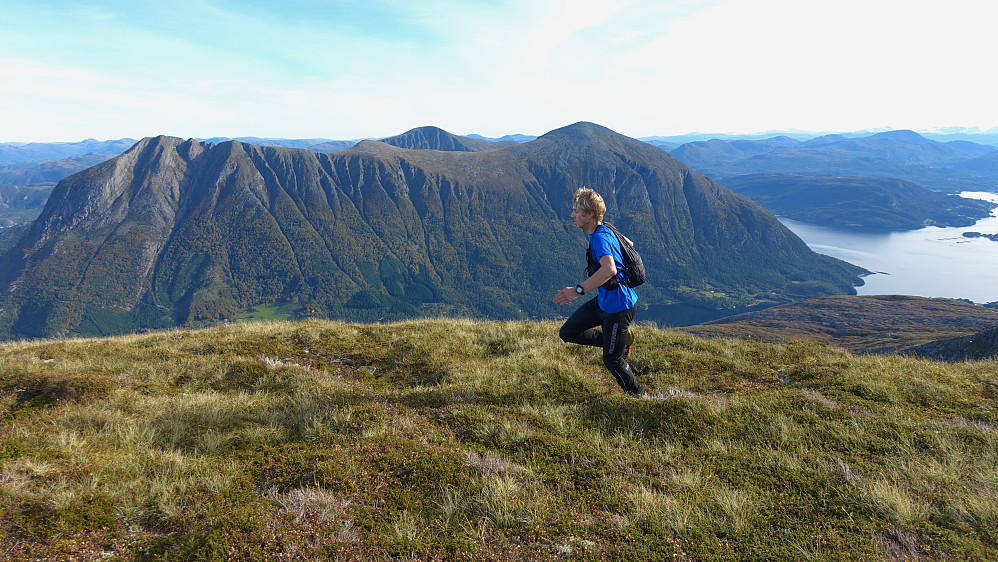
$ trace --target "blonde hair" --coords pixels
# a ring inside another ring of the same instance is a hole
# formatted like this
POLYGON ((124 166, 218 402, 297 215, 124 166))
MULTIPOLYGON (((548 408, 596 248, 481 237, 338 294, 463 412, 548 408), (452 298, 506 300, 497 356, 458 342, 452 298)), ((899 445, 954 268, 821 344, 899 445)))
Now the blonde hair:
POLYGON ((572 208, 577 210, 594 213, 596 221, 601 221, 606 211, 606 207, 603 199, 598 193, 591 189, 583 187, 576 190, 573 197, 572 208))

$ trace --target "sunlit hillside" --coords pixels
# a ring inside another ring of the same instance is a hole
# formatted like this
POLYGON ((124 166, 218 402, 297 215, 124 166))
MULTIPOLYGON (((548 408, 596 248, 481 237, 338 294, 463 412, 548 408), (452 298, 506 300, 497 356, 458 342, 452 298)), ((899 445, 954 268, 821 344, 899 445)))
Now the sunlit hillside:
POLYGON ((817 343, 772 344, 703 338, 640 325, 632 363, 652 397, 638 400, 624 395, 601 365, 599 351, 565 344, 557 338, 558 324, 431 320, 369 325, 328 322, 266 322, 98 339, 24 341, 0 346, 0 559, 175 560, 455 559, 460 560, 583 559, 773 559, 802 560, 997 559, 998 543, 998 362, 939 363, 890 355, 857 356, 817 343))

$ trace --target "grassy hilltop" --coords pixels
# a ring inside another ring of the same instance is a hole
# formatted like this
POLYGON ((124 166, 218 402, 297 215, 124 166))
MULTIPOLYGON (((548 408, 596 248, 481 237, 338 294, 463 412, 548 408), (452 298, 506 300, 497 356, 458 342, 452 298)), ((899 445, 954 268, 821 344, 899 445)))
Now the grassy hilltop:
POLYGON ((555 323, 507 323, 437 320, 384 325, 270 322, 99 339, 48 340, 0 344, 0 559, 321 559, 695 559, 998 559, 998 370, 995 362, 947 364, 886 355, 857 356, 820 344, 713 340, 642 326, 632 362, 652 399, 626 398, 602 367, 598 350, 562 344, 555 323))

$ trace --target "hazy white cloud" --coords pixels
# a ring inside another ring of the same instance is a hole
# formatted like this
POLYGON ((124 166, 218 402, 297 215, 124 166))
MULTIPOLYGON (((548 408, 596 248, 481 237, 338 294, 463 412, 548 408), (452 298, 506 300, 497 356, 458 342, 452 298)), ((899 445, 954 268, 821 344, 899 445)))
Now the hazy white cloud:
POLYGON ((844 130, 880 126, 929 128, 947 124, 996 126, 998 115, 984 99, 992 80, 983 68, 990 40, 984 2, 933 3, 916 1, 843 0, 836 2, 812 2, 796 0, 762 0, 751 2, 726 2, 673 22, 667 33, 622 57, 613 82, 644 75, 644 91, 661 91, 669 108, 682 114, 683 129, 756 131, 774 128, 799 128, 844 130), (969 107, 958 99, 975 99, 969 107))
POLYGON ((191 137, 256 135, 261 136, 353 138, 388 136, 418 125, 436 125, 460 134, 540 133, 580 120, 592 120, 634 137, 695 131, 746 133, 772 129, 851 130, 873 127, 998 126, 998 109, 991 99, 989 3, 979 0, 939 2, 884 0, 717 0, 713 1, 591 0, 424 1, 366 0, 268 2, 261 0, 198 0, 179 10, 171 5, 106 0, 87 3, 11 0, 0 17, 0 67, 0 141, 136 137, 163 134, 191 137))

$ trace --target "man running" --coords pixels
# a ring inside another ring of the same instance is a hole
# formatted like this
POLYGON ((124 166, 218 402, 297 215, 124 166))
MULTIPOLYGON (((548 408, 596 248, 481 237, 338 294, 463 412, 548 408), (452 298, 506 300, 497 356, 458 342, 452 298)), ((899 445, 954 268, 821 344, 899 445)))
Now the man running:
POLYGON ((606 210, 602 197, 591 189, 581 188, 574 193, 572 217, 578 228, 583 229, 589 236, 592 258, 600 267, 584 281, 574 287, 564 287, 553 298, 555 304, 564 305, 589 292, 598 289, 597 297, 589 300, 577 309, 562 326, 558 334, 566 343, 603 347, 603 363, 626 392, 634 396, 646 396, 644 389, 637 381, 627 361, 634 336, 629 327, 634 318, 637 296, 633 289, 620 283, 625 277, 623 273, 623 256, 619 241, 610 229, 601 223, 606 210))

